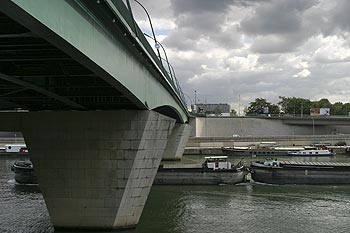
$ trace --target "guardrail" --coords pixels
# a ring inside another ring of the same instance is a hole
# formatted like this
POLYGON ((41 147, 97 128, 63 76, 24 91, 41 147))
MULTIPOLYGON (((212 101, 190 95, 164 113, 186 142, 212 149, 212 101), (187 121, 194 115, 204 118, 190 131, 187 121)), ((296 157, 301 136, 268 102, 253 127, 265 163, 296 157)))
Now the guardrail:
POLYGON ((134 35, 139 41, 150 57, 153 61, 158 67, 162 74, 166 79, 181 102, 185 110, 187 111, 187 107, 185 97, 177 79, 174 71, 172 67, 167 58, 165 50, 163 46, 156 39, 151 20, 149 15, 145 7, 137 0, 133 0, 141 6, 145 11, 150 22, 150 26, 152 31, 153 37, 147 35, 143 33, 139 27, 134 19, 132 9, 129 0, 126 0, 127 6, 125 5, 123 1, 117 0, 103 0, 108 4, 113 4, 122 18, 134 35), (145 36, 146 35, 154 40, 158 55, 155 52, 149 43, 145 36), (162 58, 159 51, 161 46, 167 59, 162 58), (163 59, 166 62, 169 70, 167 71, 163 64, 163 59))

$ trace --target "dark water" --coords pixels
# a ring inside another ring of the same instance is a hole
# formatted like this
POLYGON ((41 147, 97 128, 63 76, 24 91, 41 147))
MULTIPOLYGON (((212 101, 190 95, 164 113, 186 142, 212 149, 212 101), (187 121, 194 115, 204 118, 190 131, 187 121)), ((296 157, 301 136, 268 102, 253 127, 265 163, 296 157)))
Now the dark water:
MULTIPOLYGON (((279 186, 252 184, 244 184, 233 186, 154 186, 151 192, 139 224, 136 229, 122 232, 133 233, 191 233, 197 232, 202 233, 225 232, 270 232, 294 232, 318 233, 339 232, 350 232, 350 186, 279 186)), ((10 167, 14 159, 0 159, 0 232, 54 232, 43 198, 37 186, 19 186, 14 183, 13 176, 10 167)))

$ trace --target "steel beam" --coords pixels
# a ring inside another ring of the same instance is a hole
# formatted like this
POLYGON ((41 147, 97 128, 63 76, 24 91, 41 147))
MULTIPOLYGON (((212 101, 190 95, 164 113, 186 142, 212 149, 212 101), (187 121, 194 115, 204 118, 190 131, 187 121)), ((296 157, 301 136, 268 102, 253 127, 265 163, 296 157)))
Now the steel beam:
POLYGON ((4 74, 0 73, 0 79, 5 80, 12 83, 31 89, 44 95, 57 100, 75 109, 85 109, 85 107, 64 97, 58 95, 54 93, 42 88, 35 85, 31 83, 20 80, 4 74))

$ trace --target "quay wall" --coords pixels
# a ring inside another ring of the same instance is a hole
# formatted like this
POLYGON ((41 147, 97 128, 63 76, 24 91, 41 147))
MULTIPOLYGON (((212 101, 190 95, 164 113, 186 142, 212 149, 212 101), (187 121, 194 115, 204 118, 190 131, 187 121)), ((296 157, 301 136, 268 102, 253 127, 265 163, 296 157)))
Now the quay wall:
POLYGON ((320 135, 343 134, 350 134, 350 120, 348 125, 297 125, 284 124, 283 119, 276 119, 237 117, 224 118, 222 117, 196 117, 189 122, 193 129, 191 136, 194 137, 230 137, 234 136, 247 137, 281 136, 304 135, 320 135))
POLYGON ((262 142, 275 142, 282 146, 302 146, 309 145, 316 142, 329 143, 332 145, 339 142, 344 142, 348 145, 350 145, 350 134, 346 134, 342 135, 315 135, 281 136, 276 136, 254 137, 235 137, 237 138, 229 137, 191 137, 187 143, 187 147, 186 150, 188 151, 200 148, 204 151, 209 150, 215 151, 215 148, 227 147, 238 146, 248 146, 254 144, 256 145, 262 142))

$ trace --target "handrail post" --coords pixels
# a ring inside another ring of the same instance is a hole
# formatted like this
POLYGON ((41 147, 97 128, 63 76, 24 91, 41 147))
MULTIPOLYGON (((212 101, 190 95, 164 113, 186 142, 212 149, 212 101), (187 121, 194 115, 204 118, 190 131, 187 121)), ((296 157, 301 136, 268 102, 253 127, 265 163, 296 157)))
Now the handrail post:
POLYGON ((129 9, 130 15, 133 23, 134 29, 134 30, 136 37, 138 37, 138 33, 137 33, 135 21, 133 15, 132 9, 130 4, 130 0, 126 0, 128 9, 129 9))
POLYGON ((138 0, 133 0, 137 3, 142 7, 146 14, 150 24, 151 29, 155 43, 155 47, 156 47, 159 58, 160 62, 161 60, 161 58, 158 46, 157 45, 157 41, 154 30, 152 22, 149 14, 147 10, 138 0))

